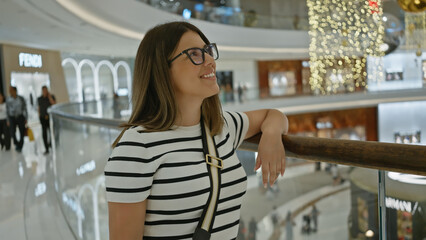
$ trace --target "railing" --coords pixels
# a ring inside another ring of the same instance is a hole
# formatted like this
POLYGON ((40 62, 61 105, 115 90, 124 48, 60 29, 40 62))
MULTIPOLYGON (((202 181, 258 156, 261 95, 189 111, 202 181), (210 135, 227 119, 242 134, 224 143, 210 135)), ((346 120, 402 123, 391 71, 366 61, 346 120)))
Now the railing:
MULTIPOLYGON (((384 215, 377 214, 377 208, 391 211, 404 212, 405 220, 395 219, 395 215, 389 216, 387 222, 394 221, 399 223, 408 224, 405 215, 410 213, 411 221, 408 227, 415 232, 411 233, 414 238, 426 236, 416 232, 419 221, 417 215, 422 213, 419 209, 425 208, 426 200, 424 196, 426 182, 421 185, 396 180, 389 174, 384 178, 392 184, 386 186, 388 191, 384 191, 384 184, 379 184, 377 171, 367 169, 379 169, 383 177, 383 170, 426 176, 426 146, 330 139, 294 136, 283 136, 287 159, 287 167, 285 175, 276 184, 265 189, 258 187, 259 173, 252 173, 255 156, 252 152, 256 151, 260 134, 245 141, 240 148, 239 157, 248 175, 248 188, 241 212, 246 228, 246 236, 250 234, 249 223, 254 219, 258 225, 257 239, 277 239, 290 233, 297 239, 306 234, 318 234, 317 239, 343 239, 341 234, 346 234, 349 239, 378 239, 379 231, 385 240, 386 228, 389 236, 401 234, 385 226, 384 215), (313 216, 309 210, 314 205, 318 206, 320 212, 318 232, 306 227, 305 216, 313 216), (316 161, 342 165, 338 167, 326 164, 325 171, 320 170, 311 161, 316 161), (333 236, 334 226, 326 226, 338 218, 336 224, 341 227, 333 236), (295 222, 300 231, 293 231, 291 222, 295 222), (276 222, 272 220, 275 213, 280 216, 276 222), (377 196, 379 191, 386 194, 377 196), (284 217, 289 213, 290 218, 284 217), (341 166, 346 164, 349 168, 341 166)), ((54 158, 55 184, 64 215, 78 239, 92 239, 99 240, 108 238, 107 209, 103 179, 103 169, 111 150, 111 144, 120 132, 119 125, 121 121, 113 119, 112 101, 81 104, 70 104, 56 105, 51 111, 51 117, 54 158)))
MULTIPOLYGON (((286 151, 286 156, 307 160, 367 168, 413 174, 426 176, 426 146, 389 143, 371 142, 350 140, 319 138, 294 136, 288 135, 283 137, 283 141, 286 151)), ((256 151, 261 135, 257 135, 245 141, 248 143, 243 144, 240 148, 251 151, 256 151)))

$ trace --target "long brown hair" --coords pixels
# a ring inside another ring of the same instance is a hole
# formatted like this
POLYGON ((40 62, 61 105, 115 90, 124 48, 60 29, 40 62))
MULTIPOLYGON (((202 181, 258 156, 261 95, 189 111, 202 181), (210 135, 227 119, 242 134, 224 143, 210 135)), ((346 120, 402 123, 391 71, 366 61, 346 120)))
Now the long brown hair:
MULTIPOLYGON (((171 80, 168 61, 175 50, 183 34, 189 31, 192 31, 198 34, 206 44, 211 44, 206 36, 195 26, 187 22, 171 22, 156 26, 147 32, 138 49, 135 62, 132 90, 132 103, 133 108, 129 121, 121 126, 125 128, 112 145, 114 148, 123 134, 129 128, 135 126, 142 126, 149 132, 170 130, 176 120, 178 112, 178 107, 175 100, 175 96, 171 80)), ((217 94, 203 100, 201 111, 204 121, 210 129, 212 135, 217 135, 222 129, 223 125, 221 105, 217 94)))

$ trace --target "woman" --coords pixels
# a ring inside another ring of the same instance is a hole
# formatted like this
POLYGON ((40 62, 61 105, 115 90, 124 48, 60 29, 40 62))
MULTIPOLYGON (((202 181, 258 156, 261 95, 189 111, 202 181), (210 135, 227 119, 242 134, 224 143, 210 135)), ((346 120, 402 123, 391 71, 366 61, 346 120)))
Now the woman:
POLYGON ((10 131, 8 126, 7 115, 7 111, 6 106, 5 99, 2 93, 0 93, 0 146, 2 151, 4 147, 6 151, 7 150, 10 150, 11 140, 10 135, 10 131))
POLYGON ((222 113, 218 96, 219 90, 215 75, 216 66, 215 62, 218 58, 217 46, 211 43, 199 29, 187 22, 171 22, 156 27, 147 32, 139 47, 135 61, 135 65, 132 100, 133 104, 133 112, 123 132, 113 145, 114 149, 105 169, 107 197, 109 212, 109 225, 110 239, 189 239, 193 237, 205 209, 211 193, 210 177, 203 150, 203 125, 207 125, 216 145, 217 157, 221 158, 223 163, 220 175, 221 182, 216 211, 209 232, 211 239, 232 239, 237 237, 241 201, 246 189, 246 175, 236 155, 235 151, 243 140, 262 131, 256 168, 262 167, 264 185, 273 184, 280 173, 284 173, 285 163, 284 148, 282 144, 282 134, 286 134, 288 127, 287 118, 281 112, 274 110, 260 110, 243 113, 231 112, 222 113))

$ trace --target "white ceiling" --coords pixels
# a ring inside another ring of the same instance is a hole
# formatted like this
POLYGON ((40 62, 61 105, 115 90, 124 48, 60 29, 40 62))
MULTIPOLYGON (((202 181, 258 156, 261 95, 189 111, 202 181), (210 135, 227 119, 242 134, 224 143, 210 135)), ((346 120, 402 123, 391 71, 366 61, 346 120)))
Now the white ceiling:
MULTIPOLYGON (((101 55, 116 57, 134 57, 141 38, 146 31, 157 24, 175 20, 183 20, 180 16, 172 14, 159 10, 135 0, 0 0, 0 43, 5 43, 43 49, 52 49, 64 52, 101 55)), ((225 25, 196 20, 190 20, 203 31, 212 42, 218 43, 222 58, 233 59, 287 59, 308 58, 308 52, 309 38, 307 32, 302 31, 258 29, 225 25)))

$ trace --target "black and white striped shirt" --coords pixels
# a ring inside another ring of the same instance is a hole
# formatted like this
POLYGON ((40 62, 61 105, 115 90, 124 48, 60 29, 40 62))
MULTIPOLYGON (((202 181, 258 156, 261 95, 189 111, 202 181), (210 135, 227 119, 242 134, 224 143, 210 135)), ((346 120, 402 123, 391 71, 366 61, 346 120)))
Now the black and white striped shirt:
MULTIPOLYGON (((124 133, 120 141, 113 151, 105 168, 107 200, 111 202, 133 203, 148 200, 145 220, 144 239, 191 239, 207 201, 210 189, 210 183, 205 160, 203 154, 201 131, 200 124, 188 127, 179 127, 173 130, 149 133, 141 132, 142 127, 131 128, 124 133)), ((247 132, 249 122, 246 114, 235 112, 225 112, 223 116, 225 121, 223 131, 218 135, 214 136, 219 156, 223 161, 224 167, 221 172, 221 187, 218 206, 212 232, 211 239, 233 239, 237 237, 242 197, 245 193, 247 184, 247 177, 236 155, 236 150, 243 140, 247 132)))

